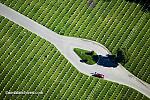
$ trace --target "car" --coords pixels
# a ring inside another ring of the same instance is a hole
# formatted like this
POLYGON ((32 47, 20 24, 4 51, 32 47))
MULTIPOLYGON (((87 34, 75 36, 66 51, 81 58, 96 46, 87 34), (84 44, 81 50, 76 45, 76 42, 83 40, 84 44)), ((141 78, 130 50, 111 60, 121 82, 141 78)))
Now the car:
POLYGON ((96 73, 96 71, 93 75, 92 73, 92 76, 100 78, 104 78, 104 74, 96 73))

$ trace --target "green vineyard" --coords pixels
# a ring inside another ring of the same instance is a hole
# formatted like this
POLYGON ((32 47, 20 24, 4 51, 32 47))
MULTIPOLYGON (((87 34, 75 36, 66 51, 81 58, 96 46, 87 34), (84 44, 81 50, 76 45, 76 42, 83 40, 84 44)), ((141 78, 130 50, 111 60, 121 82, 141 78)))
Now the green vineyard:
MULTIPOLYGON (((41 38, 35 34, 10 21, 2 16, 0 16, 0 98, 5 99, 19 100, 22 99, 28 99, 30 100, 35 99, 42 100, 40 99, 48 100, 46 99, 55 100, 80 100, 116 100, 150 100, 146 96, 135 90, 126 86, 90 76, 87 76, 79 72, 57 49, 54 45, 41 38), (21 95, 12 95, 6 94, 6 91, 34 91, 39 92, 42 90, 43 94, 21 95)), ((61 35, 84 38, 99 42, 105 46, 114 54, 115 54, 118 48, 125 48, 130 55, 128 62, 123 66, 130 72, 142 80, 150 84, 150 13, 149 9, 143 10, 146 8, 139 3, 134 2, 130 2, 126 0, 94 0, 94 6, 90 5, 88 0, 0 0, 0 2, 24 15, 61 35)), ((142 0, 138 1, 142 3, 142 0)))

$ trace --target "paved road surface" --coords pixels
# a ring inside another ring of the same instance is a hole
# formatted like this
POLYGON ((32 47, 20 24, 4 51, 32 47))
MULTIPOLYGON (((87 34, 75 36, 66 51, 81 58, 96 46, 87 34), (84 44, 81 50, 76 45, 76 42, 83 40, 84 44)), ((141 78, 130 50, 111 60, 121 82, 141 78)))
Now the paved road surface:
POLYGON ((139 79, 132 74, 128 71, 121 65, 120 64, 116 67, 118 68, 109 68, 98 65, 89 65, 80 62, 80 58, 73 52, 73 48, 80 48, 88 50, 92 50, 96 52, 97 54, 105 56, 105 55, 110 54, 111 54, 108 50, 107 48, 106 48, 102 45, 93 41, 79 38, 71 37, 67 37, 59 35, 56 33, 41 25, 25 16, 15 11, 0 3, 0 15, 5 17, 17 24, 34 33, 50 42, 55 45, 60 52, 77 68, 80 72, 89 76, 91 76, 91 73, 97 72, 105 75, 104 79, 107 80, 121 84, 126 85, 133 88, 150 98, 150 84, 147 83, 139 79))

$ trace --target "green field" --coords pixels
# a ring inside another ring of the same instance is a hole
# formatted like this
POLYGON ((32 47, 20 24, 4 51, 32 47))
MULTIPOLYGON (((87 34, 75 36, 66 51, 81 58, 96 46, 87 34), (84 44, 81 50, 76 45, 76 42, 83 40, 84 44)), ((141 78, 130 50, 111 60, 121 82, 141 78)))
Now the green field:
MULTIPOLYGON (((85 100, 85 99, 98 100, 109 100, 119 99, 130 100, 148 100, 148 98, 140 93, 128 87, 100 79, 84 75, 77 71, 52 44, 39 37, 25 29, 19 26, 5 18, 1 16, 0 19, 0 98, 11 99, 40 99, 48 99, 55 100, 53 99, 63 100, 68 99, 70 100, 74 99, 76 100, 80 99, 85 100), (6 95, 5 91, 41 91, 44 93, 41 95, 6 95)), ((142 11, 143 7, 139 4, 132 2, 128 2, 124 0, 95 0, 95 7, 88 6, 87 0, 0 0, 0 2, 8 6, 17 11, 41 24, 54 31, 61 35, 79 37, 88 39, 96 41, 104 45, 115 55, 117 48, 126 48, 130 54, 129 61, 123 66, 128 70, 136 76, 150 84, 150 16, 150 12, 142 11)))

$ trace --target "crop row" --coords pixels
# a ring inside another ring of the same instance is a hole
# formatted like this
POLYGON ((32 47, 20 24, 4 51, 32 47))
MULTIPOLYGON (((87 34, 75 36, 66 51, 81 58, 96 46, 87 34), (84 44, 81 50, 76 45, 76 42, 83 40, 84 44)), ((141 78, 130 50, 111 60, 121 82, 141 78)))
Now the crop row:
MULTIPOLYGON (((40 79, 46 80, 46 79, 42 77, 46 74, 49 68, 45 69, 45 73, 45 74, 43 73, 42 72, 44 72, 44 70, 42 66, 40 67, 43 61, 44 62, 41 58, 46 56, 45 53, 46 52, 51 51, 51 54, 49 55, 53 55, 52 52, 54 49, 49 50, 49 49, 47 50, 48 47, 45 47, 49 44, 44 44, 46 43, 42 40, 39 40, 39 37, 35 37, 35 35, 34 34, 30 34, 25 30, 23 28, 23 33, 20 29, 21 32, 18 37, 16 39, 21 42, 17 42, 19 43, 18 45, 16 41, 16 45, 15 48, 14 47, 12 51, 18 51, 14 54, 16 54, 16 56, 11 56, 13 57, 17 60, 14 61, 17 62, 13 64, 13 67, 9 66, 9 67, 6 65, 1 74, 4 75, 3 79, 2 78, 1 86, 3 87, 3 91, 0 93, 4 94, 4 91, 8 90, 13 91, 17 90, 20 91, 25 90, 23 91, 30 90, 34 90, 37 85, 34 84, 41 84, 35 80, 42 80, 40 79), (17 39, 20 37, 19 36, 23 36, 19 39, 23 39, 21 41, 17 39), (34 60, 35 58, 38 59, 38 62, 35 62, 34 60), (6 73, 7 71, 7 75, 5 74, 4 73, 4 72, 6 73), (9 69, 9 71, 5 70, 8 69, 9 69), (18 49, 14 49, 16 48, 20 48, 18 49), (23 54, 20 52, 24 52, 23 54), (9 84, 13 84, 12 86, 9 84), (39 74, 40 72, 41 72, 41 74, 39 74), (37 76, 38 74, 39 76, 39 77, 37 76), (11 77, 11 78, 8 77, 12 76, 11 77), (44 52, 43 54, 41 53, 44 52), (31 42, 28 42, 29 41, 31 42)), ((51 75, 51 74, 55 73, 54 76, 56 76, 52 79, 55 80, 57 76, 56 73, 58 71, 54 70, 53 73, 50 70, 47 74, 51 75)), ((56 67, 55 63, 52 62, 54 61, 49 61, 49 63, 54 64, 52 68, 54 69, 59 66, 57 65, 56 67)), ((52 82, 51 84, 55 84, 52 80, 48 80, 46 81, 50 84, 50 82, 52 82)), ((22 98, 22 96, 17 96, 19 97, 13 96, 11 97, 14 98, 22 98)), ((53 56, 55 57, 49 57, 55 60, 57 57, 53 56)), ((4 97, 6 98, 6 99, 10 97, 8 96, 4 97)), ((82 80, 82 82, 84 82, 84 80, 77 78, 78 79, 82 80)), ((63 80, 63 78, 61 77, 59 79, 63 80)), ((86 86, 90 85, 89 84, 88 82, 86 86)), ((80 84, 82 88, 82 84, 80 82, 80 84)), ((50 87, 50 89, 51 90, 51 88, 55 88, 54 87, 50 87)), ((74 91, 75 95, 77 91, 74 91)), ((14 44, 12 43, 9 47, 14 44)), ((5 52, 4 55, 6 55, 7 54, 5 52)), ((8 55, 6 56, 10 57, 10 55, 8 55)), ((97 83, 95 82, 95 80, 93 84, 97 83)), ((61 76, 64 76, 63 73, 61 76)), ((62 83, 60 82, 56 80, 57 82, 62 83)), ((13 35, 10 37, 9 37, 10 39, 13 35)), ((50 64, 47 66, 51 66, 50 64)), ((43 83, 43 87, 45 86, 43 83)), ((26 98, 27 94, 26 96, 23 98, 26 98)), ((51 97, 55 97, 54 95, 51 97)), ((4 62, 2 63, 5 63, 5 59, 4 62)), ((8 61, 8 62, 12 63, 9 61, 8 61)), ((53 85, 56 86, 58 85, 53 85)), ((54 92, 56 91, 55 89, 54 92)), ((44 98, 46 97, 45 95, 44 98)), ((61 68, 60 66, 59 68, 61 68)), ((78 82, 77 84, 79 84, 78 82)), ((71 85, 70 87, 72 87, 71 85)), ((42 88, 41 86, 40 88, 42 88)), ((48 89, 46 90, 48 91, 48 89)), ((48 94, 50 93, 46 93, 48 94)), ((14 34, 15 36, 15 33, 14 34)), ((11 52, 10 53, 11 55, 11 52)), ((7 57, 6 58, 7 60, 7 57)), ((65 66, 65 63, 64 64, 65 66)))
MULTIPOLYGON (((92 39, 99 42, 103 44, 110 49, 113 53, 120 47, 126 47, 132 54, 129 61, 125 67, 134 74, 146 81, 149 82, 149 59, 147 59, 149 54, 149 34, 149 19, 144 18, 147 16, 144 12, 140 11, 141 9, 138 5, 127 2, 121 0, 108 2, 102 1, 98 1, 95 8, 90 8, 85 5, 86 1, 85 0, 81 1, 64 1, 60 0, 56 1, 48 1, 50 0, 42 1, 34 0, 31 2, 19 0, 17 3, 15 0, 8 0, 4 3, 9 6, 32 19, 57 32, 69 36, 73 36, 85 38, 92 39)), ((108 82, 106 86, 102 86, 96 85, 97 81, 89 78, 87 80, 85 76, 76 77, 74 74, 69 74, 75 78, 71 79, 70 77, 63 87, 62 81, 65 79, 62 77, 64 74, 60 74, 58 69, 65 69, 61 66, 70 67, 70 65, 62 65, 58 64, 51 65, 55 62, 47 61, 44 65, 44 61, 41 59, 47 50, 46 43, 37 41, 40 45, 37 46, 44 45, 38 54, 36 50, 32 51, 31 55, 29 58, 27 55, 29 55, 29 50, 25 52, 27 58, 24 60, 22 60, 26 58, 22 58, 25 54, 21 54, 26 49, 22 49, 28 46, 22 43, 27 42, 26 37, 30 36, 31 34, 26 35, 18 33, 23 29, 10 22, 7 23, 6 19, 2 19, 1 24, 2 24, 1 31, 0 37, 2 42, 1 43, 1 48, 2 52, 0 53, 1 65, 2 79, 1 86, 4 86, 6 90, 9 88, 12 90, 16 90, 17 85, 21 80, 21 84, 18 89, 21 90, 35 90, 37 85, 39 91, 40 90, 44 91, 46 94, 40 97, 43 98, 48 98, 52 99, 56 98, 63 99, 68 98, 72 99, 85 98, 94 98, 96 97, 100 99, 115 98, 124 98, 135 99, 139 97, 143 98, 140 93, 132 92, 132 89, 124 88, 119 86, 115 88, 114 85, 108 82), (23 73, 19 76, 17 81, 14 77, 19 75, 23 70, 23 73), (51 69, 50 65, 54 69, 46 74, 47 70, 51 69), (104 91, 96 90, 97 87, 101 88, 104 91), (12 75, 14 75, 12 79, 7 79, 12 75), (118 93, 119 89, 123 90, 120 94, 118 93), (50 67, 43 68, 45 64, 50 67), (116 89, 113 94, 111 90, 116 89), (98 91, 99 94, 92 94, 98 91), (89 86, 87 86, 88 82, 91 82, 89 86), (14 84, 12 87, 7 85, 14 84), (29 68, 30 66, 34 66, 33 68, 29 68), (38 77, 37 73, 41 73, 38 77), (42 83, 38 81, 42 79, 42 83), (55 82, 50 80, 58 80, 55 82), (60 88, 62 92, 58 92, 60 88), (112 89, 109 89, 106 87, 110 87, 112 89), (27 67, 23 66, 24 63, 27 67), (43 90, 42 87, 46 87, 43 90), (85 94, 82 97, 81 94, 85 94), (70 83, 73 81, 74 84, 70 83), (11 67, 15 65, 12 69, 11 67), (28 71, 30 73, 27 75, 28 71), (51 75, 46 75, 49 73, 51 75), (53 73, 54 75, 50 77, 53 73), (28 59, 31 58, 31 61, 28 59), (12 32, 15 30, 16 32, 12 32), (20 56, 20 60, 18 60, 20 56), (49 62, 50 64, 46 64, 49 62), (21 65, 21 67, 17 67, 21 65), (48 94, 53 93, 50 95, 48 94), (34 55, 37 54, 37 56, 34 55)), ((56 54, 51 53, 49 58, 53 58, 57 62, 58 59, 51 55, 55 55, 56 54)), ((40 96, 35 96, 31 95, 30 99, 35 97, 37 98, 40 96)), ((18 99, 20 99, 24 96, 18 96, 18 99)), ((51 49, 51 52, 57 50, 51 49)), ((27 99, 27 95, 23 97, 27 99)), ((35 41, 35 37, 33 34, 34 39, 35 41)), ((16 98, 15 96, 12 97, 16 98)))

